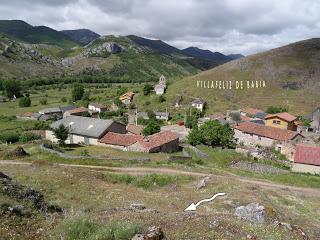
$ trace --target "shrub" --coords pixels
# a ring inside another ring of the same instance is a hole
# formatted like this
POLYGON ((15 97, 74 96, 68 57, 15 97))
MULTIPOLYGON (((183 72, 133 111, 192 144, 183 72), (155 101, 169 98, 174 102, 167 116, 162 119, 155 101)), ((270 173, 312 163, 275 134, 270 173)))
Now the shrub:
POLYGON ((179 182, 180 181, 187 181, 192 179, 192 177, 188 176, 175 176, 169 175, 151 174, 140 176, 134 176, 127 174, 120 174, 108 173, 104 175, 104 179, 109 182, 116 183, 120 183, 129 185, 129 184, 140 188, 149 189, 153 187, 154 186, 159 186, 161 187, 166 186, 170 184, 175 184, 179 182))
POLYGON ((57 236, 64 239, 69 240, 127 240, 132 238, 136 234, 143 232, 143 228, 141 224, 125 222, 111 222, 105 225, 96 223, 91 220, 84 218, 80 218, 76 219, 70 219, 66 220, 61 224, 56 231, 57 236))
POLYGON ((64 152, 62 148, 61 149, 58 145, 51 143, 53 142, 45 141, 42 143, 43 147, 54 150, 54 151, 63 152, 64 152))
POLYGON ((25 143, 36 140, 40 139, 40 137, 32 133, 24 132, 26 133, 22 133, 19 137, 19 141, 23 143, 25 143))
POLYGON ((19 102, 19 106, 22 107, 30 107, 31 105, 31 101, 30 97, 26 96, 25 96, 21 98, 20 98, 19 102))
POLYGON ((66 97, 62 97, 61 100, 61 102, 66 103, 64 102, 68 102, 67 101, 66 97))
POLYGON ((153 120, 150 120, 145 127, 142 132, 144 136, 150 135, 160 132, 160 125, 157 121, 153 120))
POLYGON ((84 94, 84 89, 83 85, 79 84, 75 84, 72 91, 72 100, 75 101, 81 100, 84 94))
POLYGON ((282 112, 287 112, 288 110, 289 109, 285 107, 281 107, 271 106, 267 108, 266 113, 270 114, 274 114, 282 112))
POLYGON ((19 136, 21 135, 17 132, 3 132, 1 133, 0 134, 0 142, 5 143, 15 143, 19 141, 19 136))
POLYGON ((43 98, 45 99, 41 99, 40 102, 41 105, 47 105, 48 101, 47 103, 47 99, 43 98))
POLYGON ((146 96, 150 94, 153 89, 152 85, 151 85, 147 83, 147 84, 144 85, 143 90, 143 94, 146 96))

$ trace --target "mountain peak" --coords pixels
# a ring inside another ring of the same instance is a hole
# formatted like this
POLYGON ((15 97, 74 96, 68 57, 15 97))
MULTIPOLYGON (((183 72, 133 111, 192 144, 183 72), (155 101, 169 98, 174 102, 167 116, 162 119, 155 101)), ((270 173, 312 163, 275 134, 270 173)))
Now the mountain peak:
POLYGON ((67 30, 59 31, 74 41, 78 42, 85 45, 89 44, 91 42, 96 39, 100 37, 100 35, 88 29, 77 29, 73 30, 67 30))

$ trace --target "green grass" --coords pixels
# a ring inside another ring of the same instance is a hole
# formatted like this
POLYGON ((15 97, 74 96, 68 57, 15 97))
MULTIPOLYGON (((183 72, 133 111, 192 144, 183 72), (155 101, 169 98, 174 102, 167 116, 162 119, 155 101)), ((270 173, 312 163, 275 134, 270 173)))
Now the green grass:
POLYGON ((146 189, 150 189, 156 186, 163 187, 172 184, 177 184, 192 180, 192 177, 184 176, 158 175, 160 174, 149 174, 141 176, 135 176, 127 174, 119 174, 107 173, 103 175, 103 179, 108 182, 115 183, 113 184, 120 183, 128 185, 132 185, 136 187, 146 189))
POLYGON ((99 224, 88 219, 84 218, 78 218, 74 219, 68 219, 64 221, 57 227, 56 231, 56 235, 59 239, 62 238, 68 240, 129 240, 136 234, 143 232, 143 226, 137 223, 121 222, 111 222, 107 224, 99 224))

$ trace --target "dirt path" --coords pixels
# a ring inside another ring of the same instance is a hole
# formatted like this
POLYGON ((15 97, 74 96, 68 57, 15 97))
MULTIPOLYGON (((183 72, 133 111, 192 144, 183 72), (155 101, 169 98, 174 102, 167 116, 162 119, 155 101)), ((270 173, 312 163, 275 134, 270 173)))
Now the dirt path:
MULTIPOLYGON (((244 177, 238 176, 233 174, 228 176, 220 175, 213 175, 209 173, 205 173, 186 171, 174 169, 166 168, 137 167, 113 167, 101 166, 87 165, 65 164, 61 164, 57 163, 53 165, 64 167, 77 168, 84 168, 92 170, 101 171, 108 171, 118 173, 126 173, 130 174, 139 175, 154 173, 168 174, 185 175, 198 177, 213 176, 217 178, 231 179, 237 181, 258 185, 262 187, 275 190, 276 189, 287 190, 297 192, 311 196, 315 197, 320 198, 320 189, 299 187, 292 186, 260 180, 251 179, 244 177)), ((21 165, 30 166, 34 164, 30 162, 15 161, 8 160, 0 160, 0 165, 21 165)))

